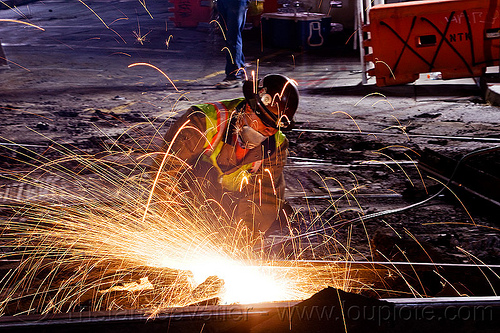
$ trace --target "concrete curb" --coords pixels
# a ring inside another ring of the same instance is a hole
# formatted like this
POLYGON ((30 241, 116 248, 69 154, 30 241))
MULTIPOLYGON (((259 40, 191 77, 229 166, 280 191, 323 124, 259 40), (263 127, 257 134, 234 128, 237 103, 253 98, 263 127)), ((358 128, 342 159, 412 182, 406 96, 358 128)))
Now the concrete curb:
POLYGON ((481 87, 483 91, 485 101, 490 104, 496 106, 500 106, 500 74, 485 74, 481 79, 481 87))
POLYGON ((500 106, 500 83, 496 83, 492 84, 489 84, 485 94, 485 99, 489 104, 497 106, 500 106))

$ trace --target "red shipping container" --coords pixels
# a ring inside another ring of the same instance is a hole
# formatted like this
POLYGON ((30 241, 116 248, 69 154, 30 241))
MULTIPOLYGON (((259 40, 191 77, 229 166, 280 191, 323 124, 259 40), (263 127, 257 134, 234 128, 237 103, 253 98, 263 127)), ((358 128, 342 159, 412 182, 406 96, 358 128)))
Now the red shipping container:
POLYGON ((368 75, 375 76, 377 85, 382 86, 410 83, 418 79, 420 73, 441 72, 444 79, 481 76, 487 66, 499 65, 500 49, 500 9, 497 0, 444 0, 440 1, 420 1, 373 6, 369 13, 370 24, 364 27, 364 31, 369 33, 369 37, 364 43, 364 47, 371 47, 371 51, 365 56, 365 60, 373 63, 375 67, 368 71, 368 75))
POLYGON ((203 22, 208 23, 211 17, 211 1, 207 0, 169 0, 175 6, 169 10, 174 13, 174 17, 170 19, 175 22, 174 23, 176 27, 197 27, 199 23, 203 22))

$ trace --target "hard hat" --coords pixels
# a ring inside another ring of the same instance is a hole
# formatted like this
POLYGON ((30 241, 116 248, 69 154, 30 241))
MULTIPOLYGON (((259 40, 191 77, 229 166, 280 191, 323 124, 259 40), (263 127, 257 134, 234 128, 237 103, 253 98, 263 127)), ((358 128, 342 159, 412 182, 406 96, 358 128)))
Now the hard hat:
POLYGON ((290 130, 294 123, 293 118, 298 106, 299 100, 299 94, 296 82, 283 75, 277 74, 271 74, 266 76, 261 80, 256 83, 250 80, 243 83, 243 92, 245 97, 252 109, 265 125, 274 128, 282 130, 290 130))

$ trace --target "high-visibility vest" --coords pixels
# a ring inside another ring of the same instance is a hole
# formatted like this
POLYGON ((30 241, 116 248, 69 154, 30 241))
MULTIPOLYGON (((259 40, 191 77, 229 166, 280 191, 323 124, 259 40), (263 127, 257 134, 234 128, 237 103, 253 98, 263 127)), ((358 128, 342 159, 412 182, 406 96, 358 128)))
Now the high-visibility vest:
MULTIPOLYGON (((217 158, 224 144, 223 136, 228 125, 231 119, 232 114, 238 105, 244 101, 244 98, 229 100, 223 100, 216 102, 196 105, 194 106, 203 112, 206 118, 206 129, 205 134, 206 138, 202 160, 209 163, 214 166, 218 173, 218 178, 222 187, 230 191, 241 191, 244 185, 248 183, 252 173, 256 172, 261 166, 263 159, 257 161, 242 165, 234 172, 226 174, 221 170, 217 163, 217 158)), ((279 130, 274 136, 275 145, 274 149, 277 149, 286 139, 285 135, 279 130)))

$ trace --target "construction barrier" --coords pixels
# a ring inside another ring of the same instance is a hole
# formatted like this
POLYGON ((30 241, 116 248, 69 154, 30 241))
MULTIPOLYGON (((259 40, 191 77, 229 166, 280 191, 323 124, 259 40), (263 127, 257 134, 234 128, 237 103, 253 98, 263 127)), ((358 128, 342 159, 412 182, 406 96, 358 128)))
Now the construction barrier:
POLYGON ((169 10, 175 14, 171 19, 174 23, 176 27, 181 27, 186 28, 193 27, 197 27, 199 23, 207 23, 210 21, 212 8, 211 7, 211 0, 169 0, 175 6, 169 10))
POLYGON ((9 67, 8 64, 7 59, 2 46, 1 41, 0 42, 0 69, 9 67))
POLYGON ((373 63, 374 67, 368 70, 368 75, 376 77, 376 85, 383 86, 409 83, 418 79, 420 73, 441 72, 441 78, 446 79, 482 76, 487 66, 499 65, 500 51, 500 0, 444 0, 440 1, 419 1, 373 6, 369 12, 369 24, 362 29, 369 35, 362 45, 369 48, 364 60, 373 63))

